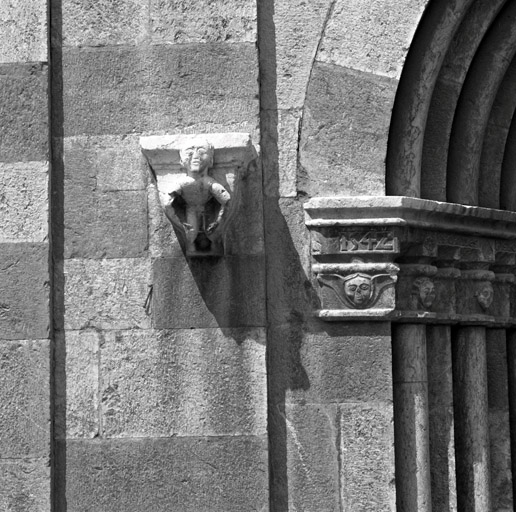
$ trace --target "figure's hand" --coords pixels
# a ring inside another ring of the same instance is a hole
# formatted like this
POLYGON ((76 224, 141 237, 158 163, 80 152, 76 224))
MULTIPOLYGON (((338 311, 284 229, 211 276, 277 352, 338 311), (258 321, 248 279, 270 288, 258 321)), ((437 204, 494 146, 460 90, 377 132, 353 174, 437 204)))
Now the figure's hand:
POLYGON ((193 228, 191 224, 187 223, 183 223, 183 227, 184 227, 186 233, 193 231, 193 228))
POLYGON ((210 224, 209 225, 206 231, 207 234, 211 234, 218 226, 219 225, 219 221, 216 221, 210 224))

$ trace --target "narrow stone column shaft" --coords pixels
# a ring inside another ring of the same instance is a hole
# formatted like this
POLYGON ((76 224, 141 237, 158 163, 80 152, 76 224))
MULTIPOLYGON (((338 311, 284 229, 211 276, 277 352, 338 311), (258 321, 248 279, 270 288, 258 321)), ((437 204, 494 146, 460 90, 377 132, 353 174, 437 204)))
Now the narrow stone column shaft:
POLYGON ((431 512, 431 498, 429 440, 427 363, 425 326, 416 324, 401 324, 393 326, 393 371, 394 393, 395 444, 397 512, 431 512))
POLYGON ((490 470, 487 386, 486 342, 486 332, 485 327, 459 327, 453 338, 453 363, 456 459, 458 512, 490 512, 491 501, 490 488, 490 470))
POLYGON ((508 374, 508 387, 509 407, 510 421, 511 443, 511 456, 513 491, 513 498, 516 503, 516 329, 511 329, 507 331, 507 352, 508 374))
POLYGON ((456 495, 455 454, 453 408, 453 382, 451 344, 451 327, 442 325, 427 326, 428 391, 431 481, 432 505, 435 512, 451 512, 457 510, 456 495))

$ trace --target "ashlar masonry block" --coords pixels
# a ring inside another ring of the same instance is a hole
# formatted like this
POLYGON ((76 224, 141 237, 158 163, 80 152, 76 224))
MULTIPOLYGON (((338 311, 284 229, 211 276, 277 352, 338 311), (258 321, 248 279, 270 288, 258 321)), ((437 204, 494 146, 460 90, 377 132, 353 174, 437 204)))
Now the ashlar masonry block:
POLYGON ((107 333, 100 351, 102 391, 102 412, 103 436, 120 438, 142 437, 246 435, 266 435, 266 407, 265 334, 263 329, 179 329, 175 330, 138 330, 107 333))

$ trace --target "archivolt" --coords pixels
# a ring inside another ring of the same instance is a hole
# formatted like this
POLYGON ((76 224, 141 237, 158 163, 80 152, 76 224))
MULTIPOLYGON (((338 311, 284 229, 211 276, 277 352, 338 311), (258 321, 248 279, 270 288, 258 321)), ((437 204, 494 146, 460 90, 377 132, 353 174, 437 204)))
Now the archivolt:
POLYGON ((516 209, 516 153, 513 148, 516 137, 516 123, 513 119, 516 105, 516 65, 513 60, 516 49, 516 2, 509 0, 433 0, 429 5, 418 28, 403 70, 394 106, 389 138, 386 187, 388 195, 402 195, 497 208, 516 209))

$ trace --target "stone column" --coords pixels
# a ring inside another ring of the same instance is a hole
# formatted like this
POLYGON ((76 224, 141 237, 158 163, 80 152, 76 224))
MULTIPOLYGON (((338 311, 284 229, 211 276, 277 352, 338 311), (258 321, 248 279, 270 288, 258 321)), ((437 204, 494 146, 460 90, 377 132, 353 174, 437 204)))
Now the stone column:
POLYGON ((427 327, 428 398, 429 414, 430 458, 433 511, 456 511, 455 453, 453 407, 453 382, 451 348, 451 329, 449 325, 433 325, 427 327))
POLYGON ((507 353, 508 375, 508 385, 509 407, 510 421, 511 443, 511 454, 513 482, 513 496, 516 497, 516 478, 513 477, 516 475, 516 329, 512 328, 512 329, 507 330, 507 353))
POLYGON ((463 512, 489 512, 491 503, 488 416, 486 347, 486 328, 478 326, 459 327, 453 337, 452 347, 453 351, 453 360, 456 460, 458 511, 463 512))
POLYGON ((395 443, 397 505, 398 512, 431 512, 431 506, 428 401, 428 388, 425 326, 416 324, 395 324, 393 328, 393 371, 394 393, 395 443))

